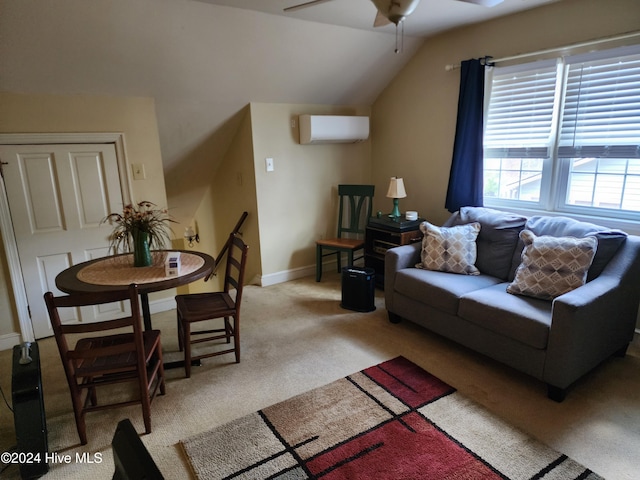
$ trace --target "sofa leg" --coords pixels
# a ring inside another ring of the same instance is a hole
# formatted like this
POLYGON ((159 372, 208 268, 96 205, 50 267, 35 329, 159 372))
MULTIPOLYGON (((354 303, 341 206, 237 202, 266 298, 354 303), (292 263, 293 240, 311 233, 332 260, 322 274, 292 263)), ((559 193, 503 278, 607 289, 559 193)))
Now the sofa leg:
POLYGON ((389 319, 390 322, 396 324, 400 323, 402 319, 400 316, 392 312, 388 311, 388 315, 389 319))
POLYGON ((614 355, 615 357, 624 358, 626 355, 628 347, 628 344, 626 344, 626 345, 614 353, 614 355))
POLYGON ((565 400, 567 394, 567 390, 565 389, 548 384, 548 398, 555 401, 559 403, 564 401, 564 398, 565 400))

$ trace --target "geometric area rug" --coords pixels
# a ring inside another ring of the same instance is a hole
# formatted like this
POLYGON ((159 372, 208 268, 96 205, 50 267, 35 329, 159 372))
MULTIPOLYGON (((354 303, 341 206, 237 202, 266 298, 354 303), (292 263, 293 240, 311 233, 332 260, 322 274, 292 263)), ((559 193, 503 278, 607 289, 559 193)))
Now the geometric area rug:
POLYGON ((403 357, 397 357, 195 436, 180 442, 198 479, 263 479, 286 480, 311 479, 333 480, 344 479, 388 480, 517 479, 598 479, 602 478, 571 459, 516 429, 459 393, 453 388, 403 357))

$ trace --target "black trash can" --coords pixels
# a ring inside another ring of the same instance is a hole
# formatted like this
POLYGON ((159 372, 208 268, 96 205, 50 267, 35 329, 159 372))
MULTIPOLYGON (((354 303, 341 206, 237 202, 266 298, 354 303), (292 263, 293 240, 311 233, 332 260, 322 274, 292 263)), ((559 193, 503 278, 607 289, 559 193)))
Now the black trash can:
POLYGON ((341 307, 347 309, 362 312, 367 312, 375 310, 375 271, 373 268, 348 266, 342 269, 342 298, 341 307))

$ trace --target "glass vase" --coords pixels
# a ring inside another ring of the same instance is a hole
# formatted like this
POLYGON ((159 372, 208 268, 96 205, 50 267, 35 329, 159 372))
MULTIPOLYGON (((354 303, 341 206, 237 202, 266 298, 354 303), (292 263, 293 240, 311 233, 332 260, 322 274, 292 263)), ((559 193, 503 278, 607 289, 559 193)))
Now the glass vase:
POLYGON ((132 232, 134 251, 133 250, 134 263, 134 267, 144 267, 152 265, 152 257, 150 249, 149 234, 148 232, 135 229, 132 232))

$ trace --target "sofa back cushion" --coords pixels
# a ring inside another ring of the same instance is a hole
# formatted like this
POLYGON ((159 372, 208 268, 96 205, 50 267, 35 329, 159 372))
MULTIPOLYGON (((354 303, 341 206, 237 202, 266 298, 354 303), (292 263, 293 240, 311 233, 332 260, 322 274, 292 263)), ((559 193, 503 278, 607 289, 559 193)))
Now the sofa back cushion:
MULTIPOLYGON (((568 217, 534 216, 527 220, 525 227, 537 236, 546 235, 556 237, 571 237, 582 238, 592 236, 597 239, 597 249, 592 263, 587 275, 587 281, 594 279, 600 274, 626 240, 627 234, 623 231, 612 229, 586 222, 582 222, 568 217)), ((521 262, 521 256, 524 244, 520 241, 513 258, 511 279, 513 279, 517 268, 521 262)))
POLYGON ((477 257, 475 265, 482 273, 502 279, 507 280, 511 271, 512 259, 518 244, 520 231, 524 228, 527 219, 525 217, 510 213, 483 207, 462 207, 459 211, 453 214, 444 226, 467 224, 475 222, 479 223, 481 227, 477 240, 477 257))

